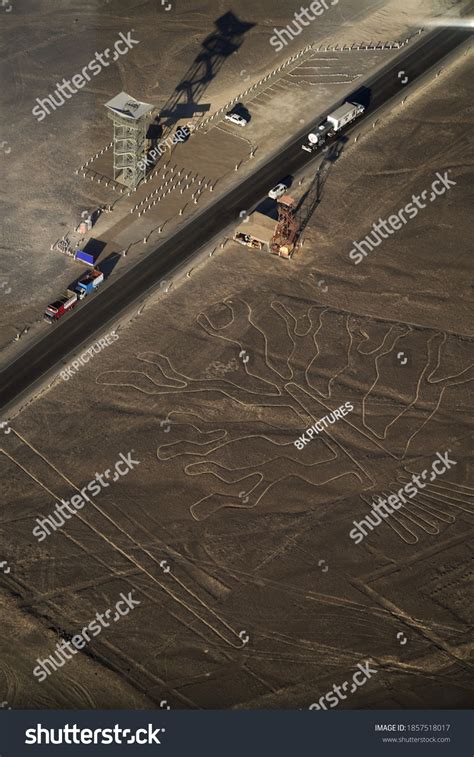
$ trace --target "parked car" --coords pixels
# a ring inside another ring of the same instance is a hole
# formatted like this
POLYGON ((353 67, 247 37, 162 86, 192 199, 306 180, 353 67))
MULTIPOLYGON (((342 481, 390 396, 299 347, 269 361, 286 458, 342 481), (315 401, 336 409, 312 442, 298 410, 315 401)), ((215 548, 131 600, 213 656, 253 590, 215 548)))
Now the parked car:
POLYGON ((268 192, 268 197, 275 200, 282 196, 288 189, 288 185, 282 182, 278 184, 268 192))
POLYGON ((239 126, 245 126, 247 125, 247 121, 243 116, 231 111, 232 112, 228 112, 225 116, 225 120, 229 121, 230 122, 239 126))

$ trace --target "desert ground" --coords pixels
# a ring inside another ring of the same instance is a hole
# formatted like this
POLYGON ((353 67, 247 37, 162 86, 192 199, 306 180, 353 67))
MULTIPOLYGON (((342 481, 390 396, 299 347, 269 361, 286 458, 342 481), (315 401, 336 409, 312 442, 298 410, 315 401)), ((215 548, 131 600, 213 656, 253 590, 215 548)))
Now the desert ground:
MULTIPOLYGON (((369 661, 377 673, 339 705, 348 708, 467 708, 473 705, 470 582, 472 578, 473 469, 471 459, 473 366, 469 220, 473 201, 472 49, 383 115, 376 127, 348 144, 326 171, 321 200, 305 229, 304 244, 291 261, 250 251, 230 240, 181 284, 151 297, 136 316, 118 327, 118 339, 65 381, 60 377, 13 420, 10 432, 1 434, 1 553, 10 570, 0 575, 4 632, 0 641, 0 696, 14 708, 309 708, 336 683, 350 679, 358 662, 369 661), (395 490, 447 450, 456 464, 357 544, 348 534, 378 496, 395 490), (141 604, 89 642, 85 649, 41 683, 32 669, 120 596, 133 590, 141 604), (432 183, 439 171, 456 183, 357 265, 348 257, 355 240, 363 240, 379 217, 386 219, 432 183), (140 465, 91 500, 63 526, 40 542, 32 532, 36 522, 131 450, 140 465), (293 443, 312 423, 348 401, 355 410, 299 450, 293 443)), ((22 198, 10 190, 7 201, 4 261, 15 259, 19 278, 14 313, 28 300, 28 319, 67 276, 64 257, 49 251, 49 241, 74 222, 74 211, 104 199, 92 182, 71 175, 85 151, 108 141, 106 119, 94 122, 95 105, 123 87, 161 105, 159 92, 173 87, 185 70, 184 39, 194 52, 214 19, 229 9, 222 3, 193 4, 185 15, 178 0, 175 19, 160 13, 162 47, 159 64, 149 44, 125 80, 99 78, 90 113, 77 98, 35 128, 44 130, 22 198), (49 151, 56 139, 75 153, 58 149, 54 179, 49 151), (41 293, 29 294, 27 282, 41 281, 41 293)), ((397 38, 423 9, 415 3, 367 4, 354 2, 339 7, 318 34, 335 40, 340 30, 357 23, 357 35, 397 38)), ((259 62, 258 78, 268 70, 274 51, 261 41, 270 28, 287 23, 287 4, 272 4, 271 19, 263 6, 241 2, 235 12, 253 23, 246 54, 205 92, 211 102, 226 103, 238 72, 259 62)), ((49 19, 52 30, 66 29, 57 47, 59 69, 75 22, 83 31, 97 25, 94 49, 103 48, 103 19, 82 3, 65 28, 61 11, 49 19)), ((31 103, 31 80, 11 47, 12 82, 25 115, 31 103)), ((151 3, 131 3, 126 23, 146 12, 151 3)), ((307 169, 294 190, 303 195, 315 178, 307 169)), ((267 114, 288 94, 255 105, 267 114)), ((47 91, 45 73, 38 69, 34 91, 47 91)), ((5 345, 11 337, 11 314, 4 315, 5 345)), ((215 126, 202 135, 201 161, 215 126)), ((318 103, 330 102, 331 88, 323 85, 318 103)), ((22 128, 23 151, 32 143, 31 133, 22 128)), ((298 122, 306 106, 294 95, 298 122)), ((124 15, 116 14, 113 29, 124 29, 124 15)), ((36 55, 41 55, 42 28, 38 25, 36 55)), ((5 158, 16 172, 13 152, 5 158)), ((309 41, 298 37, 295 50, 309 41)))

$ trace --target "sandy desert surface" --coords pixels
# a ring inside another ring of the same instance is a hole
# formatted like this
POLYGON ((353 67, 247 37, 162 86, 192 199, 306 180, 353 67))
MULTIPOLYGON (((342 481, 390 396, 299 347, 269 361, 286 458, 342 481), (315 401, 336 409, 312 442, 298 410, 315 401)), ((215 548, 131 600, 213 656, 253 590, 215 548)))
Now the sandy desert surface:
MULTIPOLYGON (((117 328, 119 338, 66 381, 60 377, 13 420, 11 432, 1 437, 1 554, 12 570, 1 577, 0 693, 14 708, 194 708, 308 708, 335 683, 349 678, 358 662, 369 660, 378 673, 339 706, 350 708, 466 708, 472 705, 472 607, 468 600, 472 573, 473 471, 471 459, 473 359, 469 224, 473 202, 472 49, 383 115, 376 127, 350 143, 325 171, 322 197, 306 228, 303 248, 289 261, 249 251, 232 240, 168 293, 158 292, 133 319, 117 328), (33 667, 125 593, 134 591, 141 604, 90 642, 81 653, 41 683, 32 674, 33 667), (429 468, 439 451, 456 462, 357 544, 348 534, 378 496, 398 490, 412 475, 429 468), (355 240, 363 240, 377 219, 389 217, 446 171, 455 184, 357 265, 348 257, 355 240), (95 496, 65 524, 40 542, 32 532, 37 521, 132 449, 139 465, 95 496), (293 443, 310 425, 348 401, 354 410, 300 450, 293 443)), ((1 98, 14 97, 20 135, 7 161, 12 184, 6 200, 2 271, 16 262, 9 307, 2 309, 2 345, 26 322, 34 329, 38 312, 77 268, 48 245, 74 223, 82 208, 109 201, 105 188, 74 174, 74 169, 112 137, 100 104, 122 88, 161 107, 213 27, 209 21, 230 10, 221 2, 178 2, 173 17, 151 12, 150 3, 132 2, 105 18, 87 1, 65 15, 46 1, 28 29, 16 25, 1 58, 10 83, 1 98), (74 38, 89 33, 92 52, 133 24, 144 40, 131 66, 101 74, 94 91, 85 91, 38 125, 28 114, 32 101, 67 63, 75 71, 74 38), (25 169, 24 155, 35 151, 25 169)), ((301 86, 287 83, 256 99, 249 139, 268 155, 278 147, 279 133, 308 118, 308 93, 314 88, 321 110, 351 88, 350 72, 364 76, 381 64, 376 55, 354 57, 342 82, 322 84, 314 67, 301 86), (288 97, 291 105, 272 130, 264 128, 269 116, 288 97)), ((367 3, 351 0, 322 16, 319 40, 398 39, 414 28, 422 12, 439 13, 451 3, 367 3)), ((239 71, 247 69, 257 81, 274 65, 268 31, 287 22, 287 3, 256 4, 243 0, 232 10, 255 27, 202 96, 215 109, 239 93, 239 71)), ((216 125, 183 144, 182 165, 221 182, 238 152, 231 130, 216 125)), ((103 221, 117 247, 133 241, 139 219, 126 229, 112 212, 103 221)), ((310 188, 315 174, 306 167, 294 190, 300 197, 310 188)), ((126 266, 147 252, 132 249, 120 265, 126 266)), ((165 210, 172 216, 183 198, 169 197, 165 210)), ((295 51, 312 39, 295 39, 295 51)), ((15 144, 6 123, 3 137, 15 144)))

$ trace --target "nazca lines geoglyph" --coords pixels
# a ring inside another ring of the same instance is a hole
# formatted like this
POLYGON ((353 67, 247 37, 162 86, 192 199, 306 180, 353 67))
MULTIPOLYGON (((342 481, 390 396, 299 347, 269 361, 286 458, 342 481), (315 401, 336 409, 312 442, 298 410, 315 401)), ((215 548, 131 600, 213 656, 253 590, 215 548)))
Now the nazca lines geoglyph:
MULTIPOLYGON (((174 368, 166 356, 151 352, 138 354, 139 369, 107 372, 99 376, 98 383, 131 389, 139 394, 166 398, 167 425, 174 431, 158 448, 158 459, 199 458, 196 462, 185 463, 184 470, 188 476, 205 476, 214 491, 191 504, 192 517, 200 521, 223 507, 254 508, 270 489, 290 475, 316 487, 337 482, 353 489, 355 483, 363 490, 374 489, 380 453, 397 463, 413 452, 415 438, 439 410, 446 389, 472 381, 473 365, 442 375, 443 351, 450 337, 446 334, 399 324, 371 321, 311 305, 297 318, 290 305, 274 300, 265 316, 253 314, 252 306, 241 299, 228 299, 219 305, 229 313, 225 326, 213 326, 212 318, 202 312, 197 319, 201 329, 237 354, 243 350, 252 357, 238 372, 215 378, 192 378, 174 368), (412 376, 413 387, 403 392, 395 386, 385 386, 381 368, 407 337, 416 338, 425 361, 412 376), (311 444, 313 462, 293 448, 293 440, 310 424, 349 398, 357 410, 311 444), (236 408, 237 417, 253 425, 257 416, 260 432, 248 434, 235 430, 235 422, 216 429, 215 412, 207 400, 211 392, 236 408), (238 461, 244 446, 256 463, 239 466, 238 461), (278 427, 275 412, 291 418, 291 429, 278 427), (362 445, 374 453, 363 459, 353 451, 362 445), (379 406, 394 414, 388 419, 372 411, 379 406), (332 369, 327 363, 328 348, 333 364, 332 369)), ((418 541, 413 526, 434 534, 433 518, 450 523, 456 511, 470 509, 472 490, 448 485, 454 496, 448 496, 440 483, 425 492, 425 498, 435 499, 431 504, 421 499, 388 524, 407 542, 418 541)))
MULTIPOLYGON (((109 371, 98 376, 97 382, 136 395, 141 408, 145 397, 160 396, 172 425, 169 437, 160 432, 159 460, 182 459, 187 476, 207 476, 213 491, 190 506, 194 519, 204 519, 224 506, 255 508, 271 487, 290 474, 317 488, 334 482, 366 490, 374 488, 376 471, 369 459, 358 460, 359 451, 351 451, 361 437, 375 451, 393 458, 401 481, 416 466, 403 462, 418 433, 439 411, 445 389, 471 381, 470 367, 441 372, 446 345, 453 337, 417 329, 426 350, 425 365, 418 370, 411 399, 405 401, 392 390, 398 408, 384 425, 370 412, 378 397, 384 360, 398 349, 402 340, 417 331, 406 325, 371 322, 315 306, 306 306, 305 314, 295 305, 274 300, 264 312, 255 313, 246 301, 234 299, 219 304, 228 317, 224 326, 217 327, 209 315, 202 313, 197 319, 202 330, 232 352, 229 367, 243 348, 250 356, 249 362, 217 378, 193 378, 174 368, 167 357, 151 352, 137 355, 139 370, 109 371), (311 443, 311 459, 305 461, 292 445, 295 438, 308 424, 349 398, 357 403, 358 413, 346 418, 342 436, 334 427, 326 436, 311 443), (232 450, 255 444, 254 464, 230 466, 224 459, 237 459, 232 450), (215 398, 226 401, 218 407, 222 418, 215 421, 215 398), (401 428, 398 453, 391 451, 397 436, 397 425, 401 428), (257 433, 242 433, 246 421, 257 433)), ((129 574, 116 575, 110 561, 97 550, 90 554, 85 542, 65 529, 53 538, 67 539, 93 562, 98 572, 138 589, 152 605, 161 605, 163 594, 169 601, 167 611, 181 624, 192 618, 194 632, 207 640, 210 630, 224 647, 243 648, 239 633, 209 601, 206 586, 207 566, 200 566, 200 580, 190 582, 188 560, 159 538, 154 538, 153 553, 147 546, 149 535, 139 522, 133 532, 118 514, 93 501, 87 513, 75 515, 106 549, 119 554, 130 566, 129 574), (157 551, 175 559, 173 572, 165 575, 158 564, 157 551)), ((416 529, 437 534, 437 523, 453 523, 457 511, 470 512, 472 489, 439 482, 428 487, 416 505, 388 525, 409 544, 418 540, 416 529)), ((4 454, 52 499, 58 499, 65 483, 72 489, 78 486, 16 431, 4 439, 4 454)), ((40 590, 25 585, 30 601, 46 605, 54 618, 62 618, 61 592, 40 590)), ((146 671, 147 685, 170 691, 164 681, 152 671, 146 671)), ((180 690, 170 692, 182 703, 192 704, 180 690)), ((126 650, 113 648, 113 653, 129 663, 126 650)), ((107 640, 103 638, 104 652, 96 657, 107 656, 107 640)), ((16 512, 15 519, 28 517, 16 512)))

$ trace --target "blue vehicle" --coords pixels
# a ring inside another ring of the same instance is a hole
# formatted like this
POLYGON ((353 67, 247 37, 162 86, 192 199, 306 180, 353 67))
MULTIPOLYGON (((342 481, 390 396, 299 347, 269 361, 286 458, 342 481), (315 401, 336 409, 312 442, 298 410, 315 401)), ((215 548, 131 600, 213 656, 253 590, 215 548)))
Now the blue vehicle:
POLYGON ((73 290, 78 296, 78 300, 82 300, 86 296, 96 290, 104 280, 104 274, 100 271, 96 269, 86 273, 76 284, 73 290))

